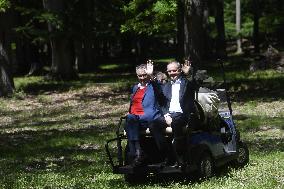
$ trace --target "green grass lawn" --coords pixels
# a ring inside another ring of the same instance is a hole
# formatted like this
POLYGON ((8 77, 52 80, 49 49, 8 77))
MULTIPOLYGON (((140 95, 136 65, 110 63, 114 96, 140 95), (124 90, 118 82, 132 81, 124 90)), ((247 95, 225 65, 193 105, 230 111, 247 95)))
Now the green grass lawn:
MULTIPOLYGON (((250 151, 250 161, 248 165, 241 169, 226 168, 219 170, 213 178, 203 181, 196 181, 183 176, 169 175, 164 177, 156 176, 149 176, 149 182, 132 185, 125 183, 123 176, 113 174, 105 153, 104 146, 107 139, 114 137, 114 132, 120 116, 125 114, 128 110, 130 85, 135 81, 135 75, 104 73, 106 74, 86 74, 80 75, 81 81, 63 82, 47 82, 42 77, 20 78, 15 79, 17 93, 10 99, 0 99, 0 188, 114 188, 207 188, 280 188, 284 188, 284 101, 283 90, 278 82, 284 80, 284 76, 274 71, 260 71, 252 74, 244 70, 232 70, 228 72, 233 100, 234 117, 244 141, 248 144, 250 151)), ((238 62, 231 61, 227 64, 229 68, 234 68, 238 62)))

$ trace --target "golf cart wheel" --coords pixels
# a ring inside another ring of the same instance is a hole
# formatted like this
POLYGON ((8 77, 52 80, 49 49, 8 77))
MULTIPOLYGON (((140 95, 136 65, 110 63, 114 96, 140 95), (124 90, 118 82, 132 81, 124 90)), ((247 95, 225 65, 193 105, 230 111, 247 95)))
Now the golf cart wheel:
POLYGON ((244 167, 249 161, 249 151, 247 145, 241 141, 239 141, 238 146, 237 157, 234 161, 233 159, 233 165, 236 167, 244 167))
POLYGON ((214 164, 213 160, 211 156, 208 152, 204 152, 200 157, 200 161, 198 163, 198 174, 200 178, 209 178, 213 176, 214 168, 214 164))

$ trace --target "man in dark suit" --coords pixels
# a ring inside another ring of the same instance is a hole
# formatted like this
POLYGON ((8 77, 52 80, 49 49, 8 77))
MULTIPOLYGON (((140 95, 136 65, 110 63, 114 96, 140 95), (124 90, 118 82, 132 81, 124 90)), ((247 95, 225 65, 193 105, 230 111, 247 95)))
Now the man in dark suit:
MULTIPOLYGON (((186 145, 183 131, 185 126, 189 123, 190 116, 194 111, 194 91, 195 85, 191 81, 187 80, 185 76, 182 71, 182 67, 179 62, 170 62, 167 66, 167 72, 171 80, 164 85, 163 88, 164 103, 163 104, 163 116, 155 120, 151 126, 151 129, 155 139, 158 147, 161 152, 166 158, 165 160, 167 164, 173 164, 173 160, 172 155, 170 148, 167 144, 164 134, 164 130, 167 125, 171 126, 173 131, 174 142, 174 146, 176 154, 177 154, 176 161, 179 161, 179 157, 182 157, 186 145)), ((188 69, 190 68, 190 65, 187 65, 188 69)))

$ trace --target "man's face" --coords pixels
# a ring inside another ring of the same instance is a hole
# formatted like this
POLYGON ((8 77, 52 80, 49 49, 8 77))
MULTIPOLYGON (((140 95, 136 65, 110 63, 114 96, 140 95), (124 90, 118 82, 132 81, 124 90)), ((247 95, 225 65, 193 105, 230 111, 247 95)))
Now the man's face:
POLYGON ((148 82, 148 77, 146 73, 145 69, 138 69, 136 72, 138 79, 141 84, 144 84, 148 82))
POLYGON ((157 77, 156 77, 158 81, 159 81, 163 84, 165 84, 167 82, 167 78, 166 75, 157 75, 157 77))
POLYGON ((167 68, 167 72, 171 79, 173 80, 177 79, 181 72, 181 71, 178 66, 177 64, 173 63, 172 63, 168 65, 167 68))

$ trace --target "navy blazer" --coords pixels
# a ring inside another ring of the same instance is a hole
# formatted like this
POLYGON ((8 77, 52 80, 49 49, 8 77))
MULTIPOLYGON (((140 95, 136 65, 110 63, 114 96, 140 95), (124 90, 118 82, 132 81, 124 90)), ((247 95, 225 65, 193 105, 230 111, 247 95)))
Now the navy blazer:
MULTIPOLYGON (((161 112, 158 102, 156 91, 160 91, 161 90, 156 88, 159 87, 155 82, 151 82, 149 83, 148 84, 145 93, 142 100, 142 104, 144 112, 144 115, 140 116, 140 120, 141 119, 145 121, 152 121, 161 116, 162 115, 161 112)), ((133 87, 131 97, 130 106, 131 108, 133 98, 138 89, 138 84, 133 87)))
MULTIPOLYGON (((191 81, 190 81, 183 76, 180 76, 179 78, 181 82, 180 87, 179 96, 179 100, 181 108, 184 114, 189 117, 190 113, 193 113, 194 111, 194 103, 195 87, 194 83, 191 81)), ((163 105, 164 105, 163 112, 164 114, 169 113, 170 101, 171 101, 172 93, 172 86, 171 81, 168 81, 163 87, 164 102, 163 105)))

